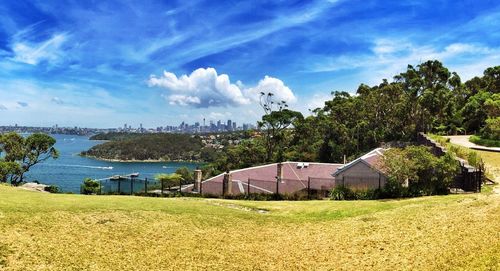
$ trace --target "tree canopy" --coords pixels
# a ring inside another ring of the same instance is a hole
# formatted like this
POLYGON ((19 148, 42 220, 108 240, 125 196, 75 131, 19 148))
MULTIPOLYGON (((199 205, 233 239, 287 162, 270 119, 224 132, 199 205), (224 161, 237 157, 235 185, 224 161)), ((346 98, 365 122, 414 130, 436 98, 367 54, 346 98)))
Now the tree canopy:
POLYGON ((4 153, 4 157, 0 159, 0 181, 5 182, 9 181, 11 184, 16 185, 23 182, 24 174, 29 171, 31 167, 46 160, 58 158, 59 154, 55 147, 56 140, 52 137, 46 134, 40 133, 35 133, 28 136, 24 137, 14 132, 13 132, 0 135, 0 153, 4 153))

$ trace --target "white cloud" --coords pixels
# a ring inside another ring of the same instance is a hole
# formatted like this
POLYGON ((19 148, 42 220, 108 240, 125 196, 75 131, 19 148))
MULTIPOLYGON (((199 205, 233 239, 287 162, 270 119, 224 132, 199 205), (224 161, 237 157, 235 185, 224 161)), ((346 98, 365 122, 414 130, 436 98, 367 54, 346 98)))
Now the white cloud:
MULTIPOLYGON (((47 61, 53 63, 57 62, 62 56, 62 46, 68 38, 67 34, 63 33, 58 33, 60 34, 55 34, 47 40, 40 42, 31 42, 27 40, 20 39, 18 40, 14 40, 11 47, 14 55, 11 59, 14 61, 28 64, 32 65, 36 65, 43 61, 47 61)), ((19 35, 22 37, 25 35, 19 35)))
POLYGON ((491 48, 480 44, 458 43, 452 43, 444 46, 420 45, 412 43, 403 39, 378 39, 373 42, 373 46, 370 53, 362 55, 342 55, 335 57, 318 60, 309 70, 311 72, 333 72, 343 70, 350 70, 359 69, 362 81, 369 84, 375 84, 379 82, 384 78, 389 79, 395 75, 406 70, 408 64, 416 65, 428 60, 439 60, 452 71, 457 71, 462 78, 466 80, 479 75, 488 67, 498 65, 500 53, 500 48, 491 48), (474 65, 474 69, 469 68, 474 65))
POLYGON ((5 110, 7 110, 7 107, 1 104, 0 105, 0 111, 5 110))
POLYGON ((315 93, 306 103, 308 111, 309 109, 313 110, 317 108, 321 108, 325 106, 325 102, 332 99, 332 95, 331 94, 321 93, 315 93))
POLYGON ((273 92, 277 100, 284 100, 288 102, 295 102, 296 98, 290 88, 288 87, 279 79, 267 76, 260 80, 257 86, 249 88, 245 88, 244 84, 239 80, 235 84, 231 83, 228 74, 218 74, 214 68, 200 68, 187 75, 183 75, 178 77, 173 73, 165 71, 163 76, 159 77, 152 75, 148 81, 149 87, 160 87, 169 91, 164 96, 169 103, 173 105, 190 106, 198 108, 233 106, 237 106, 249 104, 253 101, 257 101, 261 92, 273 92))
POLYGON ((201 100, 197 97, 193 96, 179 95, 171 95, 167 97, 166 97, 170 104, 173 105, 179 105, 183 106, 194 105, 199 105, 201 104, 201 100))
POLYGON ((249 98, 255 100, 253 101, 258 101, 260 96, 260 92, 266 93, 271 92, 276 96, 274 96, 277 101, 285 101, 289 103, 295 103, 297 99, 290 88, 285 85, 284 82, 279 79, 267 76, 265 76, 264 79, 260 80, 257 86, 246 90, 246 94, 249 98))
POLYGON ((224 120, 231 117, 233 115, 229 112, 211 112, 207 115, 203 115, 201 116, 207 120, 224 120))

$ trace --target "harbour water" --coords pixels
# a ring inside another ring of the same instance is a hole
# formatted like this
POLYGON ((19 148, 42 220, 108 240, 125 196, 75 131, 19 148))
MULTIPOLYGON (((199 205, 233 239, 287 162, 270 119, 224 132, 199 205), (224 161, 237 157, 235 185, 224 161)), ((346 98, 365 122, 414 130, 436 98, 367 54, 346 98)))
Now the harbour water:
POLYGON ((37 165, 33 166, 27 174, 26 181, 39 181, 40 183, 59 186, 63 192, 67 192, 80 193, 80 186, 85 178, 100 179, 116 175, 123 175, 138 172, 141 178, 153 179, 155 174, 162 173, 173 173, 177 168, 185 166, 191 169, 195 169, 199 164, 195 163, 173 162, 160 162, 156 163, 150 162, 114 162, 102 161, 79 156, 80 152, 88 149, 97 144, 103 143, 100 141, 93 141, 84 136, 64 135, 51 135, 57 140, 56 147, 60 154, 59 158, 54 160, 52 159, 37 165))

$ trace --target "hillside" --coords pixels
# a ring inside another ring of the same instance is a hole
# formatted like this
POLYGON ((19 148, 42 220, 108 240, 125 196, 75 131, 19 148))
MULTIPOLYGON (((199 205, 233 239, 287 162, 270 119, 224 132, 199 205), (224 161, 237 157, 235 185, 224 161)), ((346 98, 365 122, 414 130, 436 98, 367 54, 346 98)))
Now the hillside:
POLYGON ((112 133, 93 136, 91 139, 98 140, 110 140, 110 141, 97 145, 88 150, 81 153, 82 155, 93 157, 100 159, 117 160, 129 161, 138 160, 184 161, 198 161, 202 160, 202 152, 203 146, 201 138, 183 134, 132 134, 112 133))
POLYGON ((262 202, 177 198, 149 198, 122 196, 91 196, 36 193, 0 185, 0 270, 244 270, 337 270, 498 270, 500 266, 500 198, 497 194, 471 194, 384 201, 348 201, 262 202))

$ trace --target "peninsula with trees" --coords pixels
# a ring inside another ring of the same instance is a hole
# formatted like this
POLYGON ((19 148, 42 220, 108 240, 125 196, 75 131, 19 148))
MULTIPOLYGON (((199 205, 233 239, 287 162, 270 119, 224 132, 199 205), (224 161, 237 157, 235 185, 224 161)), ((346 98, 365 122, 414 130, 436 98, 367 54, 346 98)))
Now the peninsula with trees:
POLYGON ((90 149, 81 153, 82 156, 90 157, 102 160, 125 162, 140 161, 154 162, 175 161, 206 162, 213 162, 227 147, 239 144, 241 140, 250 137, 250 132, 246 131, 237 131, 239 132, 194 135, 173 133, 161 133, 151 134, 119 132, 103 133, 92 136, 89 140, 100 140, 107 141, 93 147, 90 149))

